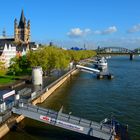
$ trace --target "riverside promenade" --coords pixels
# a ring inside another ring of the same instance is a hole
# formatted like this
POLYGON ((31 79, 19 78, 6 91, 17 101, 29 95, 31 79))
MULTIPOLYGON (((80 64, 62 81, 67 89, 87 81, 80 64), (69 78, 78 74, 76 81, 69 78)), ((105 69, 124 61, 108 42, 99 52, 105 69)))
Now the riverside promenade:
MULTIPOLYGON (((43 89, 40 93, 35 96, 37 97, 34 97, 34 99, 30 101, 31 104, 36 105, 36 104, 44 102, 55 90, 59 87, 68 79, 73 75, 77 73, 78 71, 78 70, 74 68, 75 69, 73 69, 69 71, 58 79, 43 89)), ((1 124, 0 129, 0 138, 1 138, 6 135, 15 124, 21 122, 25 117, 22 115, 11 115, 11 117, 6 120, 6 121, 1 124)))

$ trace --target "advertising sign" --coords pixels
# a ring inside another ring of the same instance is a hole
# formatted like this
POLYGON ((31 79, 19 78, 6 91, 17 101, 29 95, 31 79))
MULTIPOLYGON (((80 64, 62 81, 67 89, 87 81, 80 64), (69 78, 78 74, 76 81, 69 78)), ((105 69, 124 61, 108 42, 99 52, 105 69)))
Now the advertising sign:
POLYGON ((56 122, 56 124, 57 126, 69 129, 79 131, 83 131, 84 129, 84 127, 73 124, 59 120, 57 120, 53 118, 46 116, 40 115, 40 119, 48 122, 49 123, 52 121, 56 122))
POLYGON ((73 130, 83 131, 83 127, 69 123, 63 121, 57 120, 57 124, 65 127, 66 128, 75 129, 73 130))
POLYGON ((3 99, 5 99, 15 94, 15 90, 13 90, 3 95, 3 99))
POLYGON ((47 116, 40 115, 40 119, 45 121, 50 122, 51 120, 51 118, 47 116))

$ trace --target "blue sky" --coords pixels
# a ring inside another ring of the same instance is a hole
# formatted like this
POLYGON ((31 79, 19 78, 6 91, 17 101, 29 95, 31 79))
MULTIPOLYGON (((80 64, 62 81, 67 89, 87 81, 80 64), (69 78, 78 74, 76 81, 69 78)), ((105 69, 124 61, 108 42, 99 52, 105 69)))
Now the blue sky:
POLYGON ((47 43, 51 41, 60 46, 66 47, 77 46, 82 47, 85 43, 88 48, 96 48, 98 45, 103 46, 120 46, 130 48, 135 48, 140 47, 140 12, 139 8, 140 4, 140 0, 0 0, 1 7, 0 10, 0 35, 5 27, 7 35, 14 35, 14 28, 13 22, 15 18, 20 19, 21 10, 24 9, 24 13, 26 17, 26 19, 30 19, 31 23, 31 37, 32 41, 36 41, 42 43, 47 43))

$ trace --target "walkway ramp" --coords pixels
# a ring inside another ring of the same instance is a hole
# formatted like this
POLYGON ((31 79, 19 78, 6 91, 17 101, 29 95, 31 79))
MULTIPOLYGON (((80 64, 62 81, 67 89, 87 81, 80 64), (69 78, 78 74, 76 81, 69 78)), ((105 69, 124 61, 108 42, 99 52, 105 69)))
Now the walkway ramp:
POLYGON ((100 70, 96 69, 83 66, 79 65, 76 65, 76 67, 82 71, 85 71, 86 72, 99 74, 100 72, 100 70))
POLYGON ((20 103, 17 107, 13 107, 12 111, 17 114, 21 115, 21 114, 25 116, 26 117, 42 122, 59 127, 73 131, 84 134, 101 139, 106 140, 114 140, 115 138, 115 134, 114 130, 111 126, 106 124, 100 123, 95 122, 81 118, 73 116, 69 114, 62 113, 62 109, 58 112, 48 109, 36 106, 30 104, 20 103))

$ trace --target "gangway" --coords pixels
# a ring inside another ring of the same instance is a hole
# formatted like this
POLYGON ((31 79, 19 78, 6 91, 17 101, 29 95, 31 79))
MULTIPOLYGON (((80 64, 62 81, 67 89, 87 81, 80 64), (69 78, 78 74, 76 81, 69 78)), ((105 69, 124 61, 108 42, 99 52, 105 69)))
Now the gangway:
POLYGON ((99 74, 100 72, 100 70, 92 68, 86 67, 87 66, 76 65, 76 67, 82 71, 85 71, 86 72, 99 74))
POLYGON ((82 71, 93 74, 94 72, 97 76, 97 79, 102 79, 106 77, 109 79, 113 79, 114 77, 112 74, 107 71, 104 72, 97 69, 87 67, 80 65, 76 65, 77 68, 81 71, 82 71))
POLYGON ((99 123, 81 118, 73 116, 69 114, 62 113, 62 107, 59 112, 54 111, 49 109, 44 108, 29 104, 27 104, 22 102, 17 105, 19 106, 13 107, 12 111, 17 114, 21 115, 21 114, 26 117, 42 122, 59 127, 73 131, 93 137, 105 140, 115 140, 116 133, 114 128, 113 125, 109 124, 99 123))

